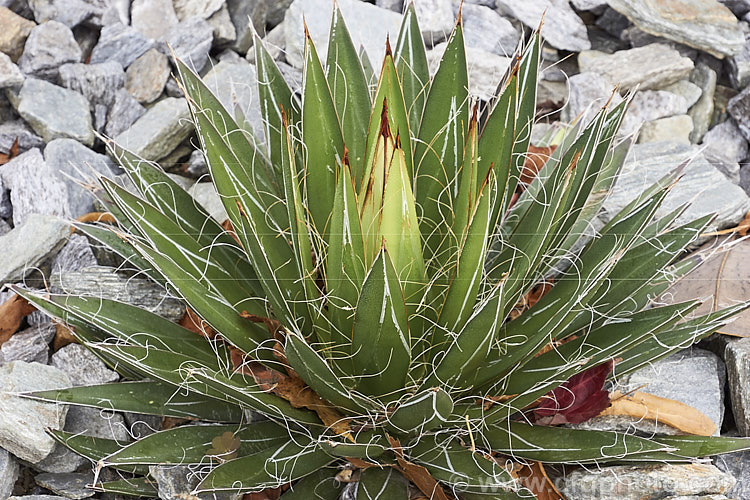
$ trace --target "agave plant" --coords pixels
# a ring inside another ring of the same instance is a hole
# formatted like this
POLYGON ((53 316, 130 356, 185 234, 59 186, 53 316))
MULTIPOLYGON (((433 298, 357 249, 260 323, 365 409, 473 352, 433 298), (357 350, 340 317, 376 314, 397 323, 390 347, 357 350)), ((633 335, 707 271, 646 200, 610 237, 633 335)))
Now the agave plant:
POLYGON ((747 303, 699 317, 689 315, 699 301, 654 306, 653 299, 693 266, 677 259, 711 221, 708 217, 677 226, 680 210, 654 218, 679 171, 659 181, 592 234, 591 225, 624 160, 629 143, 616 137, 627 104, 604 108, 587 124, 577 124, 553 140, 557 146, 532 182, 519 186, 534 119, 541 37, 532 35, 499 86, 496 101, 480 109, 470 98, 460 15, 435 74, 431 78, 414 8, 407 8, 394 52, 388 45, 374 91, 339 11, 334 9, 325 66, 307 34, 301 100, 288 87, 260 39, 254 42, 264 137, 256 137, 243 117, 231 114, 187 66, 176 61, 212 180, 232 224, 215 220, 157 166, 114 144, 109 145, 135 186, 132 192, 104 178, 101 182, 118 225, 77 224, 76 229, 105 244, 187 303, 199 333, 124 303, 87 296, 44 295, 17 288, 17 292, 70 327, 77 339, 129 381, 36 393, 31 398, 199 421, 125 443, 51 430, 58 441, 95 462, 133 475, 126 480, 98 484, 100 490, 155 497, 149 465, 188 465, 200 480, 194 493, 228 492, 242 493, 289 486, 281 498, 338 498, 342 470, 353 472, 358 499, 456 498, 529 498, 535 495, 518 481, 515 465, 530 462, 601 464, 632 462, 678 462, 749 447, 745 439, 689 436, 649 436, 541 425, 539 411, 573 375, 617 361, 615 374, 625 374, 687 346, 717 329, 747 303), (519 307, 532 289, 554 274, 555 283, 533 307, 519 307))

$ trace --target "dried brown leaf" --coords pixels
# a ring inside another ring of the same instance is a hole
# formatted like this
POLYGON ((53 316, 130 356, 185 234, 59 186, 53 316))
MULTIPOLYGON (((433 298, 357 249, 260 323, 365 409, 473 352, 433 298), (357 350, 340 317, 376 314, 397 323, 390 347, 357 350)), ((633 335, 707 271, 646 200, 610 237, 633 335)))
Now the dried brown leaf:
POLYGON ((19 139, 17 136, 9 149, 8 153, 0 153, 0 165, 7 163, 19 154, 19 139))
POLYGON ((53 349, 55 352, 67 345, 78 342, 73 332, 72 328, 68 325, 58 321, 55 325, 56 331, 53 343, 53 349))
POLYGON ((520 469, 517 473, 522 485, 534 493, 537 500, 565 500, 565 498, 557 489, 548 476, 541 462, 531 462, 520 469))
POLYGON ((392 451, 394 451, 398 465, 393 467, 398 470, 426 496, 432 500, 450 500, 454 497, 448 495, 442 487, 429 472, 426 468, 413 463, 404 458, 402 447, 398 439, 388 436, 392 451))
POLYGON ((16 333, 23 319, 27 315, 36 310, 36 308, 23 298, 15 294, 13 296, 0 305, 0 345, 9 340, 14 333, 16 333))
POLYGON ((187 308, 182 318, 180 319, 179 324, 192 332, 209 339, 214 339, 217 333, 191 309, 187 308))
POLYGON ((520 181, 522 190, 523 186, 531 183, 556 149, 556 145, 548 147, 539 147, 531 145, 528 149, 521 172, 520 181))
POLYGON ((716 425, 711 419, 698 410, 683 403, 675 400, 659 397, 648 393, 637 391, 633 393, 624 395, 619 391, 615 391, 610 396, 610 406, 598 415, 623 415, 641 419, 653 420, 668 425, 688 434, 704 436, 712 436, 716 430, 716 425))

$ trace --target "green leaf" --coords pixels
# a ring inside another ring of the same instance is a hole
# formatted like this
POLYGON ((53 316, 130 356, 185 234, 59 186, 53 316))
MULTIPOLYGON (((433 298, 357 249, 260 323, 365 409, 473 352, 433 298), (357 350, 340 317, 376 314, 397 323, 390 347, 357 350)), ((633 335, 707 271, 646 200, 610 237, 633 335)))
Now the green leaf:
POLYGON ((291 366, 300 376, 319 396, 337 406, 348 410, 356 414, 365 414, 372 409, 373 404, 369 404, 361 397, 357 397, 347 388, 319 354, 303 339, 292 333, 288 333, 285 348, 285 353, 291 366))
POLYGON ((396 65, 397 73, 401 81, 412 136, 417 137, 427 97, 430 87, 430 77, 424 42, 422 37, 413 3, 409 3, 404 14, 396 47, 396 65))
POLYGON ((305 42, 305 67, 303 89, 302 133, 305 157, 305 178, 308 209, 317 232, 322 235, 326 235, 334 197, 338 167, 345 154, 344 142, 341 128, 331 92, 311 37, 308 32, 305 42))
POLYGON ((179 418, 190 418, 216 422, 240 422, 243 417, 243 412, 238 406, 191 392, 187 394, 172 385, 156 381, 145 381, 141 382, 123 382, 26 393, 24 397, 56 403, 67 403, 111 410, 179 418))
MULTIPOLYGON (((99 463, 103 458, 127 445, 127 442, 119 442, 115 440, 108 439, 90 436, 78 433, 70 433, 65 431, 52 429, 47 429, 47 433, 57 442, 94 463, 99 463)), ((149 470, 147 466, 137 465, 131 465, 120 467, 112 467, 126 472, 144 475, 149 474, 149 470)))
POLYGON ((335 438, 321 438, 319 441, 320 445, 325 452, 334 457, 348 458, 349 457, 372 461, 385 454, 389 447, 388 441, 384 435, 370 431, 360 431, 352 438, 354 442, 345 439, 335 438))
MULTIPOLYGON (((112 300, 93 297, 66 295, 52 295, 44 297, 20 288, 14 290, 37 307, 75 327, 90 326, 120 341, 145 347, 149 346, 180 352, 208 366, 217 366, 222 357, 226 358, 224 349, 218 346, 213 346, 204 338, 164 318, 138 307, 112 300)), ((97 338, 96 341, 102 341, 106 338, 97 338)))
POLYGON ((281 179, 282 175, 278 169, 281 164, 282 156, 286 152, 282 149, 281 136, 284 127, 281 113, 282 109, 286 115, 287 124, 295 128, 300 121, 300 105, 290 89, 273 59, 266 49, 263 41, 256 33, 254 42, 256 67, 258 82, 258 91, 261 114, 263 121, 267 146, 271 165, 276 169, 276 178, 281 179))
POLYGON ((459 172, 463 160, 465 136, 469 126, 468 101, 468 78, 462 25, 459 21, 450 37, 429 91, 414 152, 415 166, 415 194, 417 203, 422 209, 420 228, 425 248, 425 258, 432 269, 439 264, 433 261, 444 238, 448 237, 449 214, 452 209, 452 185, 458 182, 459 172))
POLYGON ((292 245, 296 257, 295 262, 298 274, 302 281, 308 313, 301 322, 302 332, 309 336, 315 331, 317 335, 327 340, 330 334, 326 325, 320 320, 322 314, 320 310, 322 306, 319 296, 320 295, 314 280, 316 273, 313 262, 312 246, 298 181, 296 169, 294 165, 294 154, 291 148, 291 138, 286 130, 282 135, 282 145, 286 154, 283 157, 282 167, 284 180, 284 188, 292 245))
MULTIPOLYGON (((257 142, 254 137, 239 126, 232 116, 199 76, 178 59, 176 63, 195 121, 195 115, 201 115, 202 119, 212 124, 221 138, 235 154, 236 165, 242 168, 259 193, 259 201, 269 212, 271 218, 278 219, 283 212, 276 202, 281 192, 281 173, 278 169, 278 157, 276 163, 269 163, 268 156, 259 151, 257 142)), ((270 81, 261 77, 260 71, 265 68, 262 64, 258 64, 259 93, 263 96, 264 83, 270 81)), ((297 110, 289 108, 290 120, 298 115, 290 115, 297 110)), ((265 49, 256 45, 256 51, 265 49)), ((296 118, 292 123, 298 123, 296 118)), ((282 77, 281 83, 285 85, 282 77)))
MULTIPOLYGON (((457 251, 455 269, 451 278, 447 293, 438 318, 438 325, 449 332, 460 330, 466 323, 474 307, 483 276, 483 267, 494 225, 490 218, 496 192, 494 174, 490 174, 490 178, 483 188, 479 198, 475 205, 467 207, 468 217, 466 230, 456 234, 459 239, 457 251)), ((438 344, 446 339, 436 336, 433 343, 438 344)))
MULTIPOLYGON (((272 219, 261 201, 261 197, 253 182, 232 149, 226 144, 216 127, 205 118, 205 113, 193 113, 197 129, 202 141, 213 180, 234 228, 257 274, 277 318, 287 326, 294 327, 298 318, 305 318, 308 314, 304 288, 297 268, 293 249, 285 237, 289 214, 284 213, 284 223, 272 219)), ((282 135, 278 135, 280 148, 282 135)), ((283 162, 279 156, 279 166, 283 162)))
POLYGON ((258 491, 268 488, 274 488, 309 475, 328 465, 333 459, 320 449, 316 443, 310 443, 307 439, 300 436, 293 441, 289 441, 276 449, 270 449, 251 455, 226 462, 213 469, 202 481, 197 488, 197 492, 208 491, 227 490, 247 492, 252 491, 258 491))
POLYGON ((359 166, 364 162, 369 114, 371 110, 370 92, 368 86, 368 81, 358 54, 337 4, 334 4, 328 47, 326 75, 340 124, 350 163, 359 166))
POLYGON ((291 488, 281 495, 280 500, 338 500, 343 485, 336 479, 337 469, 333 468, 324 468, 301 479, 292 485, 291 488))
POLYGON ((409 481, 399 472, 390 467, 382 469, 376 467, 372 467, 367 469, 363 469, 360 474, 360 479, 357 490, 356 500, 375 500, 379 499, 400 500, 409 500, 409 481))
POLYGON ((117 495, 121 495, 139 497, 148 497, 153 498, 158 497, 158 486, 155 481, 145 478, 134 478, 95 483, 91 488, 96 491, 117 495))
POLYGON ((637 459, 644 454, 673 450, 670 446, 654 441, 627 434, 605 431, 579 430, 560 427, 547 427, 510 421, 499 427, 491 427, 483 431, 483 438, 493 451, 507 455, 516 460, 530 460, 553 463, 602 463, 621 460, 626 457, 632 456, 637 459))
POLYGON ((424 435, 409 450, 410 460, 425 467, 435 479, 458 487, 461 491, 474 492, 499 491, 514 491, 518 489, 516 481, 501 462, 485 458, 482 454, 461 446, 452 434, 424 435))
POLYGON ((383 63, 370 117, 364 161, 362 165, 352 164, 352 176, 355 181, 355 188, 359 193, 360 209, 364 203, 373 172, 378 166, 376 158, 376 152, 381 141, 382 132, 387 129, 395 144, 403 149, 409 179, 413 176, 412 148, 407 115, 400 82, 396 70, 392 54, 387 52, 383 63), (387 123, 383 122, 387 117, 387 123))
POLYGON ((452 413, 454 405, 451 396, 443 389, 435 387, 416 394, 403 401, 388 419, 389 424, 402 434, 409 434, 417 431, 421 434, 445 424, 452 413))
POLYGON ((329 235, 326 271, 326 289, 328 293, 328 307, 332 333, 330 351, 333 364, 345 373, 351 373, 351 364, 347 356, 352 339, 352 330, 354 322, 354 313, 366 272, 362 231, 349 167, 346 163, 340 170, 341 174, 338 180, 331 221, 331 230, 329 235))
POLYGON ((403 150, 397 147, 393 152, 392 162, 386 162, 385 182, 382 205, 380 212, 379 243, 383 242, 402 286, 409 316, 411 319, 419 306, 426 282, 425 267, 422 251, 422 245, 417 218, 417 210, 411 187, 411 183, 403 150))
POLYGON ((354 373, 361 374, 357 382, 358 389, 367 394, 379 396, 404 389, 410 360, 411 346, 404 301, 399 282, 387 251, 382 249, 365 280, 356 308, 352 344, 352 360, 354 364, 354 373))
POLYGON ((148 435, 126 446, 104 458, 105 463, 111 465, 132 465, 136 464, 155 465, 177 465, 202 463, 215 453, 220 456, 225 452, 233 451, 238 456, 246 456, 279 446, 289 440, 289 432, 284 426, 268 421, 255 423, 242 428, 237 425, 200 425, 182 426, 148 435), (237 448, 233 450, 216 450, 214 439, 226 433, 238 439, 237 448))

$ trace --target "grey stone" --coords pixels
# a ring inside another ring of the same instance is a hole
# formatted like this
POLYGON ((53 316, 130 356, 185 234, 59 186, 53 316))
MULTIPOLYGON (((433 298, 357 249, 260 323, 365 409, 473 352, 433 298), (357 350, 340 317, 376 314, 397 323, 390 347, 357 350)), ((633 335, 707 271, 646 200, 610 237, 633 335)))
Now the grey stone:
POLYGON ((117 168, 113 162, 106 156, 95 152, 77 142, 70 139, 56 139, 48 144, 44 152, 44 157, 47 164, 67 186, 69 211, 71 216, 78 217, 87 213, 94 211, 94 197, 90 190, 83 186, 98 186, 98 176, 113 177, 117 168))
POLYGON ((265 33, 266 23, 266 17, 270 6, 268 1, 264 0, 227 0, 226 5, 232 22, 235 28, 236 38, 232 48, 241 54, 247 53, 253 43, 253 31, 261 34, 265 33), (252 21, 252 27, 249 25, 252 21))
MULTIPOLYGON (((150 475, 156 480, 158 487, 158 494, 160 499, 165 500, 178 500, 183 499, 187 496, 195 496, 191 493, 199 483, 199 477, 189 466, 158 466, 149 466, 150 475)), ((196 498, 199 500, 239 500, 243 495, 230 492, 220 492, 212 494, 198 494, 196 498)))
POLYGON ((600 15, 595 24, 596 26, 601 28, 613 36, 619 38, 622 36, 624 30, 628 28, 631 24, 627 18, 610 7, 607 7, 601 16, 600 15))
POLYGON ((717 455, 713 460, 715 466, 724 472, 730 474, 736 478, 737 482, 733 488, 726 492, 729 497, 734 499, 743 500, 750 498, 750 452, 739 452, 735 453, 717 455))
MULTIPOLYGON (((385 41, 387 36, 396 41, 400 28, 401 16, 395 12, 355 0, 336 1, 351 33, 355 47, 363 46, 370 60, 378 63, 374 66, 379 68, 385 52, 385 41)), ((332 13, 332 3, 327 0, 295 0, 290 6, 286 13, 283 24, 287 62, 293 66, 302 68, 304 58, 304 38, 303 13, 310 34, 320 57, 324 57, 327 52, 328 35, 332 13)))
MULTIPOLYGON (((587 123, 601 107, 605 105, 613 96, 614 86, 598 73, 585 72, 569 77, 567 84, 567 92, 568 100, 561 112, 561 120, 569 123, 580 116, 581 123, 587 123)), ((621 100, 620 95, 615 93, 614 99, 621 100)))
POLYGON ((722 157, 732 162, 740 162, 748 156, 748 143, 737 126, 734 121, 730 119, 723 122, 713 127, 704 135, 702 144, 706 147, 705 153, 707 157, 712 156, 722 157))
POLYGON ((133 0, 131 6, 131 25, 148 38, 155 39, 159 39, 165 36, 171 28, 178 24, 179 21, 176 14, 171 0, 133 0))
POLYGON ((15 394, 22 392, 59 389, 69 386, 69 379, 64 373, 54 367, 33 363, 25 363, 21 361, 15 361, 0 367, 0 385, 5 389, 0 394, 0 446, 21 459, 34 463, 43 459, 52 451, 55 441, 45 432, 46 428, 63 429, 67 407, 23 398, 15 394))
POLYGON ((66 237, 69 233, 69 225, 57 217, 32 214, 27 219, 24 224, 15 227, 8 233, 0 237, 0 253, 3 257, 0 261, 0 285, 21 279, 30 271, 47 260, 49 256, 62 247, 66 237))
MULTIPOLYGON (((482 100, 488 101, 494 97, 499 84, 506 73, 512 62, 512 58, 500 56, 480 49, 468 47, 466 51, 467 63, 469 74, 469 90, 470 94, 482 100)), ((447 42, 442 42, 427 53, 431 74, 437 70, 440 60, 447 46, 447 42)))
POLYGON ((100 38, 91 55, 90 63, 98 63, 112 60, 120 63, 125 69, 137 59, 141 55, 154 46, 154 42, 143 35, 134 28, 120 23, 115 23, 104 27, 101 31, 100 38))
POLYGON ((0 6, 0 51, 8 55, 14 62, 18 60, 22 53, 28 37, 32 30, 37 25, 32 21, 28 20, 5 7, 0 6))
POLYGON ((750 2, 747 0, 717 0, 731 10, 735 15, 739 18, 747 14, 750 10, 750 2))
POLYGON ((196 150, 192 152, 188 163, 187 172, 190 176, 197 179, 202 177, 208 174, 208 169, 205 158, 201 150, 196 150))
POLYGON ((688 108, 695 104, 700 97, 702 92, 701 88, 688 80, 681 80, 663 87, 663 90, 682 96, 686 101, 688 108))
POLYGON ((693 159, 685 168, 681 180, 674 186, 657 212, 656 217, 661 217, 687 202, 692 202, 678 219, 676 224, 683 224, 709 214, 716 213, 717 217, 712 223, 713 228, 722 228, 731 226, 739 222, 750 209, 750 200, 740 188, 727 180, 700 152, 700 147, 671 143, 648 143, 633 146, 609 197, 604 201, 604 208, 609 217, 616 213, 648 187, 688 159, 693 159))
POLYGON ((581 72, 598 72, 611 83, 619 86, 624 89, 630 89, 637 86, 641 89, 657 89, 688 77, 693 68, 693 62, 688 58, 682 56, 674 49, 662 44, 653 44, 647 46, 619 51, 611 55, 596 51, 584 51, 579 54, 578 61, 581 72))
POLYGON ((744 37, 735 17, 727 8, 714 0, 681 0, 677 2, 654 2, 646 0, 608 0, 609 6, 626 16, 637 26, 645 31, 707 52, 719 58, 729 55, 738 55, 744 46, 744 37))
POLYGON ((750 24, 741 21, 740 25, 745 37, 745 44, 741 53, 727 58, 730 78, 733 86, 739 89, 745 88, 750 82, 750 24))
POLYGON ((0 220, 5 219, 11 219, 12 215, 12 205, 10 199, 9 189, 6 188, 2 180, 2 178, 0 175, 0 220))
POLYGON ((260 102, 257 87, 257 75, 254 66, 242 59, 238 61, 221 61, 210 70, 204 77, 204 81, 209 88, 218 98, 230 114, 234 117, 236 106, 240 109, 246 119, 253 127, 256 137, 264 139, 264 130, 260 108, 260 102))
POLYGON ((597 11, 604 8, 608 5, 606 0, 571 0, 570 4, 571 3, 576 9, 581 10, 597 11))
POLYGON ((77 500, 90 497, 96 494, 94 490, 86 487, 94 482, 94 475, 92 471, 87 473, 44 473, 36 475, 34 479, 38 485, 66 498, 77 500))
MULTIPOLYGON (((521 37, 520 31, 508 20, 489 7, 464 3, 462 7, 462 21, 466 46, 479 49, 503 56, 513 56, 521 37)), ((454 4, 454 14, 457 15, 457 5, 454 4)))
POLYGON ((701 88, 702 94, 696 103, 689 109, 688 113, 692 119, 694 127, 690 137, 691 142, 695 143, 699 143, 708 129, 713 114, 714 106, 714 96, 716 85, 717 76, 716 72, 704 64, 698 63, 691 73, 690 80, 701 88))
POLYGON ((57 177, 50 165, 46 164, 39 149, 32 149, 16 157, 6 164, 0 172, 4 184, 10 191, 10 199, 13 206, 13 220, 14 226, 20 226, 32 214, 57 215, 63 217, 70 215, 67 188, 64 182, 57 177))
POLYGON ((728 101, 727 110, 729 114, 735 121, 743 135, 746 139, 750 140, 750 87, 748 87, 728 101))
POLYGON ((194 184, 189 191, 191 195, 200 205, 204 207, 213 218, 220 222, 222 222, 228 218, 227 214, 222 201, 217 192, 212 182, 200 182, 194 184))
POLYGON ((180 21, 193 17, 198 17, 203 19, 207 19, 213 14, 220 9, 224 2, 224 0, 173 0, 175 12, 180 21))
POLYGON ((273 28, 280 24, 285 18, 286 12, 291 4, 293 3, 293 0, 277 0, 268 2, 268 10, 266 20, 266 24, 269 28, 273 28))
POLYGON ((735 423, 740 434, 744 436, 750 436, 750 339, 742 338, 728 343, 725 350, 724 357, 726 365, 730 397, 735 423))
POLYGON ((236 41, 237 34, 227 7, 224 3, 221 8, 213 14, 206 20, 213 30, 213 36, 214 46, 218 46, 223 47, 236 41))
POLYGON ((124 412, 123 416, 129 432, 135 439, 139 439, 160 430, 162 418, 156 415, 152 415, 124 412))
POLYGON ((0 498, 6 499, 11 496, 16 481, 18 477, 20 468, 18 463, 12 455, 7 451, 1 448, 0 449, 0 498))
POLYGON ((165 98, 154 105, 125 131, 114 138, 117 143, 148 160, 160 160, 171 152, 184 140, 188 137, 192 129, 188 106, 184 99, 174 98, 165 98))
POLYGON ((83 23, 91 25, 100 25, 102 16, 104 12, 104 4, 99 0, 29 0, 29 4, 34 14, 35 19, 38 23, 42 23, 52 20, 62 23, 71 28, 73 28, 83 23))
POLYGON ((49 362, 49 344, 55 336, 56 329, 53 324, 49 323, 29 328, 16 333, 8 340, 0 346, 0 365, 14 361, 23 361, 28 363, 35 362, 45 365, 49 362))
POLYGON ((12 496, 7 500, 65 500, 65 497, 54 495, 48 495, 44 494, 42 495, 30 495, 16 496, 12 496))
POLYGON ((0 151, 7 152, 10 148, 16 139, 18 139, 19 152, 24 152, 33 148, 40 148, 44 146, 44 141, 29 128, 23 120, 13 120, 0 123, 0 151))
POLYGON ((206 64, 213 40, 213 28, 203 19, 199 17, 191 17, 182 21, 171 29, 165 37, 164 42, 160 44, 160 50, 165 53, 169 52, 169 46, 174 53, 175 57, 181 60, 196 72, 200 72, 206 64))
POLYGON ((185 310, 185 306, 178 300, 168 295, 163 288, 149 280, 136 277, 126 278, 116 273, 114 269, 96 266, 73 272, 64 272, 51 276, 50 283, 54 289, 75 295, 82 295, 117 300, 144 308, 173 321, 179 321, 185 310))
POLYGON ((282 75, 292 91, 296 93, 302 93, 302 85, 303 79, 302 70, 298 69, 280 61, 277 64, 282 75))
POLYGON ((105 132, 108 136, 113 137, 117 136, 128 129, 137 120, 146 113, 146 109, 125 89, 120 89, 115 97, 114 103, 109 108, 106 121, 105 132))
POLYGON ((605 498, 616 498, 620 500, 633 500, 656 499, 676 496, 724 493, 733 487, 736 481, 731 475, 721 471, 713 465, 693 463, 695 464, 669 464, 613 466, 573 470, 565 476, 561 492, 568 500, 591 500, 605 498))
POLYGON ((49 21, 33 28, 26 42, 23 53, 18 61, 19 68, 25 75, 55 81, 58 75, 58 67, 62 64, 81 61, 82 53, 81 49, 74 37, 72 31, 65 25, 56 21, 49 21))
POLYGON ((65 245, 55 257, 52 263, 52 269, 53 273, 69 271, 78 271, 85 268, 97 265, 97 260, 92 248, 87 238, 81 234, 73 233, 70 237, 65 245))
POLYGON ((25 77, 16 64, 13 63, 9 56, 1 52, 0 53, 0 89, 20 87, 23 83, 25 77))
POLYGON ((34 78, 27 78, 17 95, 9 96, 15 108, 21 117, 48 143, 57 138, 70 138, 91 146, 94 140, 89 102, 84 96, 77 92, 34 78))
POLYGON ((497 0, 497 8, 510 15, 532 29, 538 29, 543 16, 542 37, 552 46, 560 50, 578 51, 589 50, 591 46, 587 33, 586 27, 581 19, 570 6, 567 0, 526 0, 522 2, 511 0, 497 0))
POLYGON ((619 379, 620 387, 623 393, 638 390, 664 398, 676 400, 696 409, 711 419, 717 427, 715 435, 719 434, 724 418, 724 388, 726 375, 724 363, 715 353, 701 349, 693 348, 672 355, 619 379))
POLYGON ((667 117, 644 123, 641 129, 638 139, 639 143, 649 143, 667 141, 683 144, 691 144, 690 136, 694 129, 693 121, 691 117, 687 115, 679 115, 677 116, 667 117))
POLYGON ((698 53, 697 49, 648 33, 635 26, 630 26, 622 32, 620 38, 624 41, 628 41, 631 47, 640 47, 656 43, 666 45, 678 51, 683 56, 694 60, 698 58, 698 53))
MULTIPOLYGON (((375 5, 382 8, 394 11, 394 12, 401 13, 403 9, 403 0, 376 0, 375 5)), ((492 0, 493 4, 491 7, 494 7, 494 0, 492 0)))
POLYGON ((415 11, 419 20, 420 29, 424 40, 428 47, 431 47, 442 41, 447 39, 451 32, 455 23, 452 4, 451 0, 414 0, 415 11))
MULTIPOLYGON (((124 445, 131 441, 124 418, 121 414, 106 410, 90 407, 71 405, 68 409, 64 429, 67 433, 80 434, 114 440, 124 445)), ((69 450, 58 442, 51 453, 43 460, 34 464, 34 468, 43 472, 56 473, 69 473, 80 469, 89 460, 69 450)))
POLYGON ((169 77, 170 71, 168 57, 155 49, 150 49, 136 60, 128 69, 126 75, 126 88, 131 95, 140 103, 151 103, 160 96, 169 77))
POLYGON ((131 0, 108 0, 107 4, 108 4, 102 16, 101 22, 103 27, 115 23, 120 23, 124 25, 130 25, 130 14, 131 0))
POLYGON ((644 122, 648 122, 677 115, 686 115, 688 108, 687 102, 684 97, 667 91, 657 90, 644 90, 636 93, 632 100, 622 124, 619 132, 624 135, 628 135, 636 131, 644 122))
MULTIPOLYGON (((2 236, 6 234, 11 231, 12 228, 10 226, 4 219, 0 218, 0 236, 2 236)), ((0 210, 2 210, 2 201, 0 201, 0 210)))
POLYGON ((61 348, 51 356, 50 365, 54 366, 67 374, 73 386, 94 385, 119 381, 119 375, 107 367, 102 360, 85 347, 79 344, 69 344, 61 348))
POLYGON ((65 87, 78 92, 88 99, 91 105, 104 105, 105 109, 113 103, 117 92, 125 83, 125 74, 121 65, 115 61, 109 61, 104 63, 92 64, 77 63, 60 66, 60 81, 65 87))

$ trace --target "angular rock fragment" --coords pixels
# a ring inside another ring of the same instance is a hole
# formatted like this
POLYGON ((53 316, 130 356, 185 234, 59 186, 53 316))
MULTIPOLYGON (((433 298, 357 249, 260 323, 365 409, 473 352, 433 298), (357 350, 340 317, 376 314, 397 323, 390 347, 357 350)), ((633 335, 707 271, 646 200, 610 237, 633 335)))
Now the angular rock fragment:
POLYGON ((26 42, 23 53, 18 61, 19 68, 25 75, 52 81, 57 79, 59 66, 63 64, 81 61, 82 51, 69 27, 56 21, 49 21, 33 28, 26 42))

